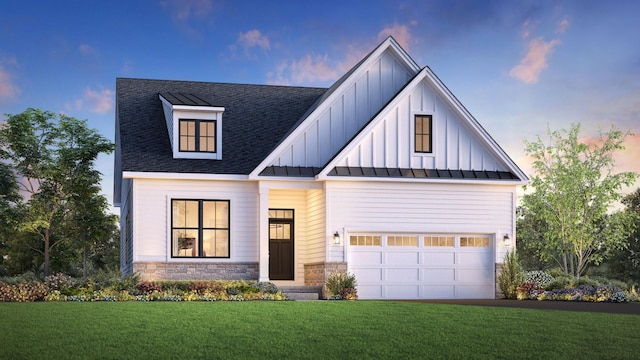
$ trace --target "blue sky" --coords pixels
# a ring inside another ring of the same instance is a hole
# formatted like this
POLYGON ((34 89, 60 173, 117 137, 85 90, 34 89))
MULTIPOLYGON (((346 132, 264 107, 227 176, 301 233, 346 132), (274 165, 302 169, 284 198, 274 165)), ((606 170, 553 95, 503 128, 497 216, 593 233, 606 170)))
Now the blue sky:
MULTIPOLYGON (((418 1, 242 1, 220 0, 5 1, 0 17, 0 113, 17 114, 32 106, 88 120, 89 126, 114 140, 115 78, 120 77, 328 87, 387 36, 392 34, 420 66, 429 66, 509 154, 528 173, 530 167, 523 151, 523 139, 535 140, 536 135, 544 136, 547 126, 559 130, 579 121, 587 138, 613 126, 639 134, 627 140, 627 150, 617 157, 620 171, 640 171, 640 28, 636 24, 640 1, 460 1, 456 0, 418 1)), ((98 160, 106 196, 112 200, 113 156, 103 156, 98 160)))

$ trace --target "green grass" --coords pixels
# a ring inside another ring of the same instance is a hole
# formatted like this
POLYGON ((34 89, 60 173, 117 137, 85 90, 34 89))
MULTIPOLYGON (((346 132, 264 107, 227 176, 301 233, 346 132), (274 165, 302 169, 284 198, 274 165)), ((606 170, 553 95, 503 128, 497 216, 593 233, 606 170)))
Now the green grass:
POLYGON ((449 305, 412 302, 378 301, 324 302, 259 302, 181 303, 159 302, 142 303, 130 302, 106 303, 0 303, 0 359, 142 359, 165 358, 179 359, 216 358, 304 358, 327 359, 364 358, 387 359, 437 358, 542 359, 548 358, 613 359, 637 358, 640 347, 640 315, 630 315, 449 305))

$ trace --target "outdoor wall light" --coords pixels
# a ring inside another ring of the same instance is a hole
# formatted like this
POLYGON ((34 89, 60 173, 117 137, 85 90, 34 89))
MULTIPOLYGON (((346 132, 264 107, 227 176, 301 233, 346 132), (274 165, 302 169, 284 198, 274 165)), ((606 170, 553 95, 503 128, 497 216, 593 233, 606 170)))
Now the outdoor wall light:
POLYGON ((505 234, 503 238, 503 245, 506 247, 510 247, 511 245, 511 240, 508 234, 505 234))
POLYGON ((338 231, 337 230, 334 234, 333 239, 334 239, 334 243, 336 244, 340 244, 341 242, 340 235, 338 231))

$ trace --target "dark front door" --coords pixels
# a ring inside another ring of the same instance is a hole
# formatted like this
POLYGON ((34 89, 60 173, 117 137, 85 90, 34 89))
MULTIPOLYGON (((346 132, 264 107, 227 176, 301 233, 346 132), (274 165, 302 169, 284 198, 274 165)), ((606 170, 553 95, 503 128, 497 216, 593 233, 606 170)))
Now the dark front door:
POLYGON ((270 210, 270 214, 275 216, 270 216, 269 225, 269 252, 270 256, 269 260, 270 264, 269 275, 270 279, 275 280, 294 280, 294 233, 293 210, 270 210))

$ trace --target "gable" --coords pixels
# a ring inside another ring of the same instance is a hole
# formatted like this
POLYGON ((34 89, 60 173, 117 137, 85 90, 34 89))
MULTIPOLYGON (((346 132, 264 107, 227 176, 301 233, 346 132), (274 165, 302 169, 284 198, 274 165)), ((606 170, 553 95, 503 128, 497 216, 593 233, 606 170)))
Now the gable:
POLYGON ((518 181, 526 181, 526 176, 429 69, 425 68, 340 151, 324 168, 319 174, 319 178, 334 175, 368 176, 394 176, 392 175, 377 175, 376 169, 403 169, 397 172, 399 177, 478 179, 492 179, 518 181), (415 151, 414 137, 415 133, 414 120, 416 115, 428 115, 432 118, 431 153, 419 153, 415 151))
POLYGON ((268 167, 323 167, 371 118, 420 70, 417 66, 391 37, 390 37, 336 83, 311 110, 308 115, 289 136, 252 174, 258 174, 268 167))

